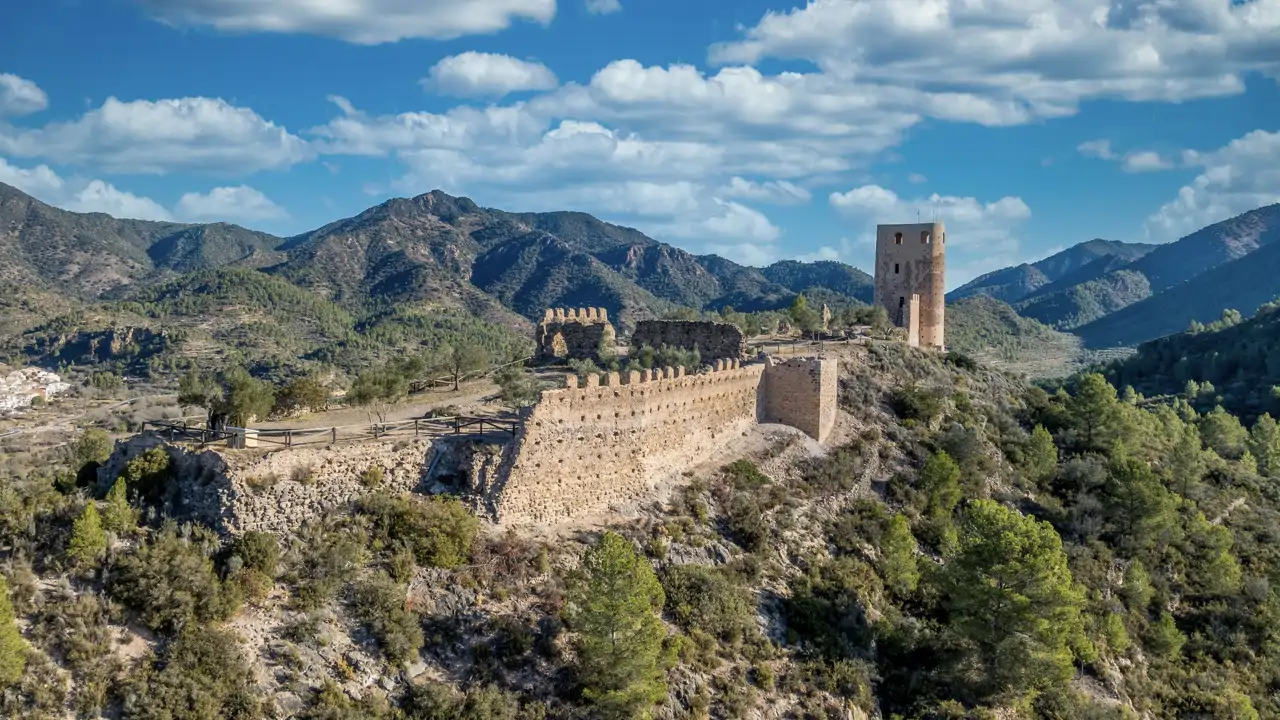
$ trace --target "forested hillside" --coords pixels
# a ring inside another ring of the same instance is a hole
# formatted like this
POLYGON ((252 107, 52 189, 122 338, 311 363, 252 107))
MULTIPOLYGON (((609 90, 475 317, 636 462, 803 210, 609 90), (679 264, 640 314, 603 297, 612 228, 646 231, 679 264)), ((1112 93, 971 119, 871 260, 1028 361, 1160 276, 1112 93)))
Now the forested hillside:
POLYGON ((789 440, 720 468, 697 471, 668 502, 613 521, 610 532, 553 537, 488 531, 449 495, 390 497, 370 470, 368 495, 292 537, 251 532, 230 543, 201 527, 166 522, 166 456, 142 453, 114 476, 87 483, 111 448, 94 432, 0 485, 0 712, 12 717, 237 718, 684 718, 1278 718, 1280 595, 1272 582, 1280 566, 1273 539, 1280 530, 1280 431, 1268 415, 1247 430, 1223 410, 1200 415, 1184 403, 1150 405, 1090 374, 1055 396, 969 362, 878 343, 845 357, 839 404, 851 417, 839 445, 820 458, 789 440))
POLYGON ((1269 412, 1280 416, 1280 303, 1271 302, 1260 306, 1252 318, 1244 320, 1238 311, 1226 311, 1220 319, 1206 325, 1196 321, 1188 331, 1141 344, 1135 355, 1104 368, 1102 372, 1118 386, 1129 385, 1146 395, 1179 395, 1204 412, 1220 404, 1231 412, 1247 419, 1269 412))

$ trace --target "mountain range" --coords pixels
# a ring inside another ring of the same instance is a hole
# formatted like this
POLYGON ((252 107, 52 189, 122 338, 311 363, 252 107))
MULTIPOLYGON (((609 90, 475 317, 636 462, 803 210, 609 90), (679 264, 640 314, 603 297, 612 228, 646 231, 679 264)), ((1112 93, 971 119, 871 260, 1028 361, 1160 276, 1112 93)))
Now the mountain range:
MULTIPOLYGON (((782 261, 764 268, 747 267, 715 255, 696 255, 580 212, 516 213, 493 209, 439 191, 386 201, 359 214, 285 239, 225 223, 193 224, 131 220, 63 211, 0 183, 0 252, 9 261, 0 267, 0 336, 9 336, 4 352, 50 361, 76 362, 88 354, 138 346, 192 360, 263 358, 273 364, 300 358, 363 364, 371 348, 411 344, 458 332, 487 337, 494 349, 512 353, 529 335, 546 307, 605 307, 624 333, 638 321, 682 308, 749 311, 782 308, 801 291, 832 301, 872 301, 873 277, 845 263, 782 261)), ((1029 349, 1044 340, 1057 349, 1127 347, 1217 318, 1226 307, 1248 314, 1280 291, 1280 204, 1256 209, 1161 246, 1095 238, 1040 260, 988 273, 949 293, 949 316, 959 348, 997 358, 1027 352, 1044 362, 1046 353, 1029 349)))
POLYGON ((116 219, 104 214, 65 212, 0 183, 0 252, 10 261, 0 268, 0 289, 8 289, 1 334, 19 333, 22 354, 47 361, 80 362, 90 355, 101 360, 139 344, 143 355, 159 355, 180 345, 187 361, 256 358, 283 363, 294 357, 334 360, 371 345, 421 341, 444 326, 460 333, 469 320, 487 327, 466 326, 468 335, 489 333, 496 349, 506 350, 531 336, 532 325, 550 307, 604 307, 624 331, 642 319, 661 316, 682 307, 718 311, 727 306, 743 311, 783 308, 802 290, 815 288, 870 302, 873 278, 858 269, 836 262, 802 263, 788 260, 763 269, 744 266, 714 255, 697 255, 578 212, 509 213, 436 191, 412 198, 397 198, 304 234, 283 238, 224 223, 192 224, 116 219))
POLYGON ((1280 204, 1258 208, 1202 229, 1171 243, 1155 245, 1098 240, 1082 243, 1040 261, 990 272, 948 294, 949 301, 983 294, 1010 304, 1019 315, 1079 336, 1088 348, 1106 348, 1130 346, 1187 329, 1192 321, 1209 322, 1218 318, 1225 309, 1236 309, 1247 315, 1280 293, 1280 204))

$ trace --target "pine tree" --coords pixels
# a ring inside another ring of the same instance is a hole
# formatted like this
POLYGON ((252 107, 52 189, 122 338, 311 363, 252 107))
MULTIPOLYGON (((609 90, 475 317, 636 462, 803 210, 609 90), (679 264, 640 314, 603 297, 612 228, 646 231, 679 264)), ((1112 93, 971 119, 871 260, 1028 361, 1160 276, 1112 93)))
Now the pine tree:
POLYGON ((103 525, 105 529, 118 535, 130 534, 136 530, 138 521, 138 513, 129 503, 127 497, 127 482, 122 478, 118 478, 106 495, 106 506, 102 516, 103 525))
POLYGON ((1205 465, 1200 435, 1196 425, 1187 422, 1183 428, 1182 435, 1174 447, 1168 465, 1171 478, 1171 487, 1175 488, 1184 497, 1190 497, 1189 493, 1199 484, 1204 473, 1205 465))
POLYGON ((946 592, 952 633, 975 649, 984 673, 976 689, 990 696, 1013 699, 1041 690, 1065 687, 1074 674, 1073 659, 1089 660, 1095 652, 1084 635, 1083 593, 1074 583, 1059 536, 1049 523, 1036 521, 990 500, 978 500, 967 507, 960 520, 957 549, 943 569, 943 587, 946 592))
POLYGON ((25 665, 27 646, 18 630, 7 584, 3 576, 0 576, 0 690, 11 686, 22 677, 25 665))
POLYGON ((1257 461, 1259 474, 1269 477, 1280 477, 1280 426, 1269 413, 1264 413, 1256 421, 1250 433, 1249 445, 1251 452, 1257 461))
POLYGON ((90 566, 96 563, 98 559, 105 551, 107 547, 107 541, 101 517, 94 503, 90 502, 74 523, 71 538, 66 552, 75 565, 90 566))
POLYGON ((959 482, 962 470, 946 452, 940 451, 929 458, 920 474, 920 485, 928 498, 926 512, 932 520, 940 520, 949 518, 963 496, 959 482))
POLYGON ((1058 453, 1051 434, 1041 425, 1037 425, 1034 429, 1024 455, 1024 470, 1029 480, 1037 485, 1041 485, 1053 477, 1057 470, 1058 458, 1058 453))
POLYGON ((916 557, 917 543, 906 517, 899 513, 892 518, 881 542, 879 562, 879 570, 886 586, 900 596, 907 595, 916 590, 920 576, 916 557))
POLYGON ((1118 406, 1115 388, 1109 384, 1100 373, 1088 373, 1081 377, 1068 404, 1068 409, 1078 433, 1083 450, 1109 449, 1113 439, 1112 434, 1118 413, 1118 406))
POLYGON ((657 614, 665 601, 664 592, 649 562, 635 552, 630 543, 615 533, 608 532, 584 555, 581 575, 574 581, 569 600, 568 613, 572 628, 578 632, 579 677, 584 687, 583 696, 594 705, 599 718, 648 718, 652 707, 666 696, 665 673, 661 663, 666 632, 657 614))

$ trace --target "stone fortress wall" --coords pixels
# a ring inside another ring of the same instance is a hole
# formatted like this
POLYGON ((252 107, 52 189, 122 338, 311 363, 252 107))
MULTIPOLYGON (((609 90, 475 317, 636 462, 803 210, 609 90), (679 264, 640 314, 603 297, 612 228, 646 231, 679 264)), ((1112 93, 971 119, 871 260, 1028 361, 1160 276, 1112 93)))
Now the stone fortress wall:
POLYGON ((546 310, 544 317, 537 329, 536 340, 539 360, 595 359, 601 345, 612 346, 616 341, 615 329, 609 321, 607 308, 556 308, 546 310))
POLYGON ((742 365, 736 360, 716 360, 712 372, 687 376, 680 367, 630 373, 625 381, 616 373, 588 377, 584 387, 579 387, 577 376, 569 376, 563 389, 543 391, 541 400, 530 411, 506 451, 490 504, 502 523, 550 523, 607 509, 610 505, 643 499, 662 480, 677 474, 760 422, 777 422, 797 427, 822 442, 836 421, 836 359, 796 358, 786 361, 742 365))
POLYGON ((631 340, 631 346, 649 345, 656 350, 664 345, 698 350, 703 361, 726 358, 740 359, 746 356, 746 340, 740 329, 732 324, 700 321, 670 321, 647 320, 638 322, 631 340))
POLYGON ((945 226, 942 222, 912 224, 882 225, 877 226, 874 303, 887 309, 891 321, 897 326, 906 329, 909 346, 945 350, 945 226))
POLYGON ((838 362, 809 358, 796 358, 769 367, 764 375, 762 392, 763 416, 766 420, 795 427, 820 442, 825 442, 836 423, 838 362))

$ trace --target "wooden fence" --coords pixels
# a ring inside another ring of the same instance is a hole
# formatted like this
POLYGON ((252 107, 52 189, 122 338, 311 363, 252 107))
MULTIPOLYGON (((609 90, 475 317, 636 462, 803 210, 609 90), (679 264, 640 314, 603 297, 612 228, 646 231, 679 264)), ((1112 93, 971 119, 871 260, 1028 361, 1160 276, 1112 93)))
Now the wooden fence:
POLYGON ((449 435, 463 435, 480 436, 496 434, 514 436, 520 421, 514 416, 483 417, 457 416, 453 417, 426 417, 400 421, 327 427, 268 429, 226 427, 219 430, 211 430, 201 426, 161 422, 146 422, 142 432, 158 435, 171 442, 193 445, 202 448, 215 445, 241 446, 250 448, 267 446, 288 447, 317 444, 326 444, 392 437, 437 437, 449 435))

